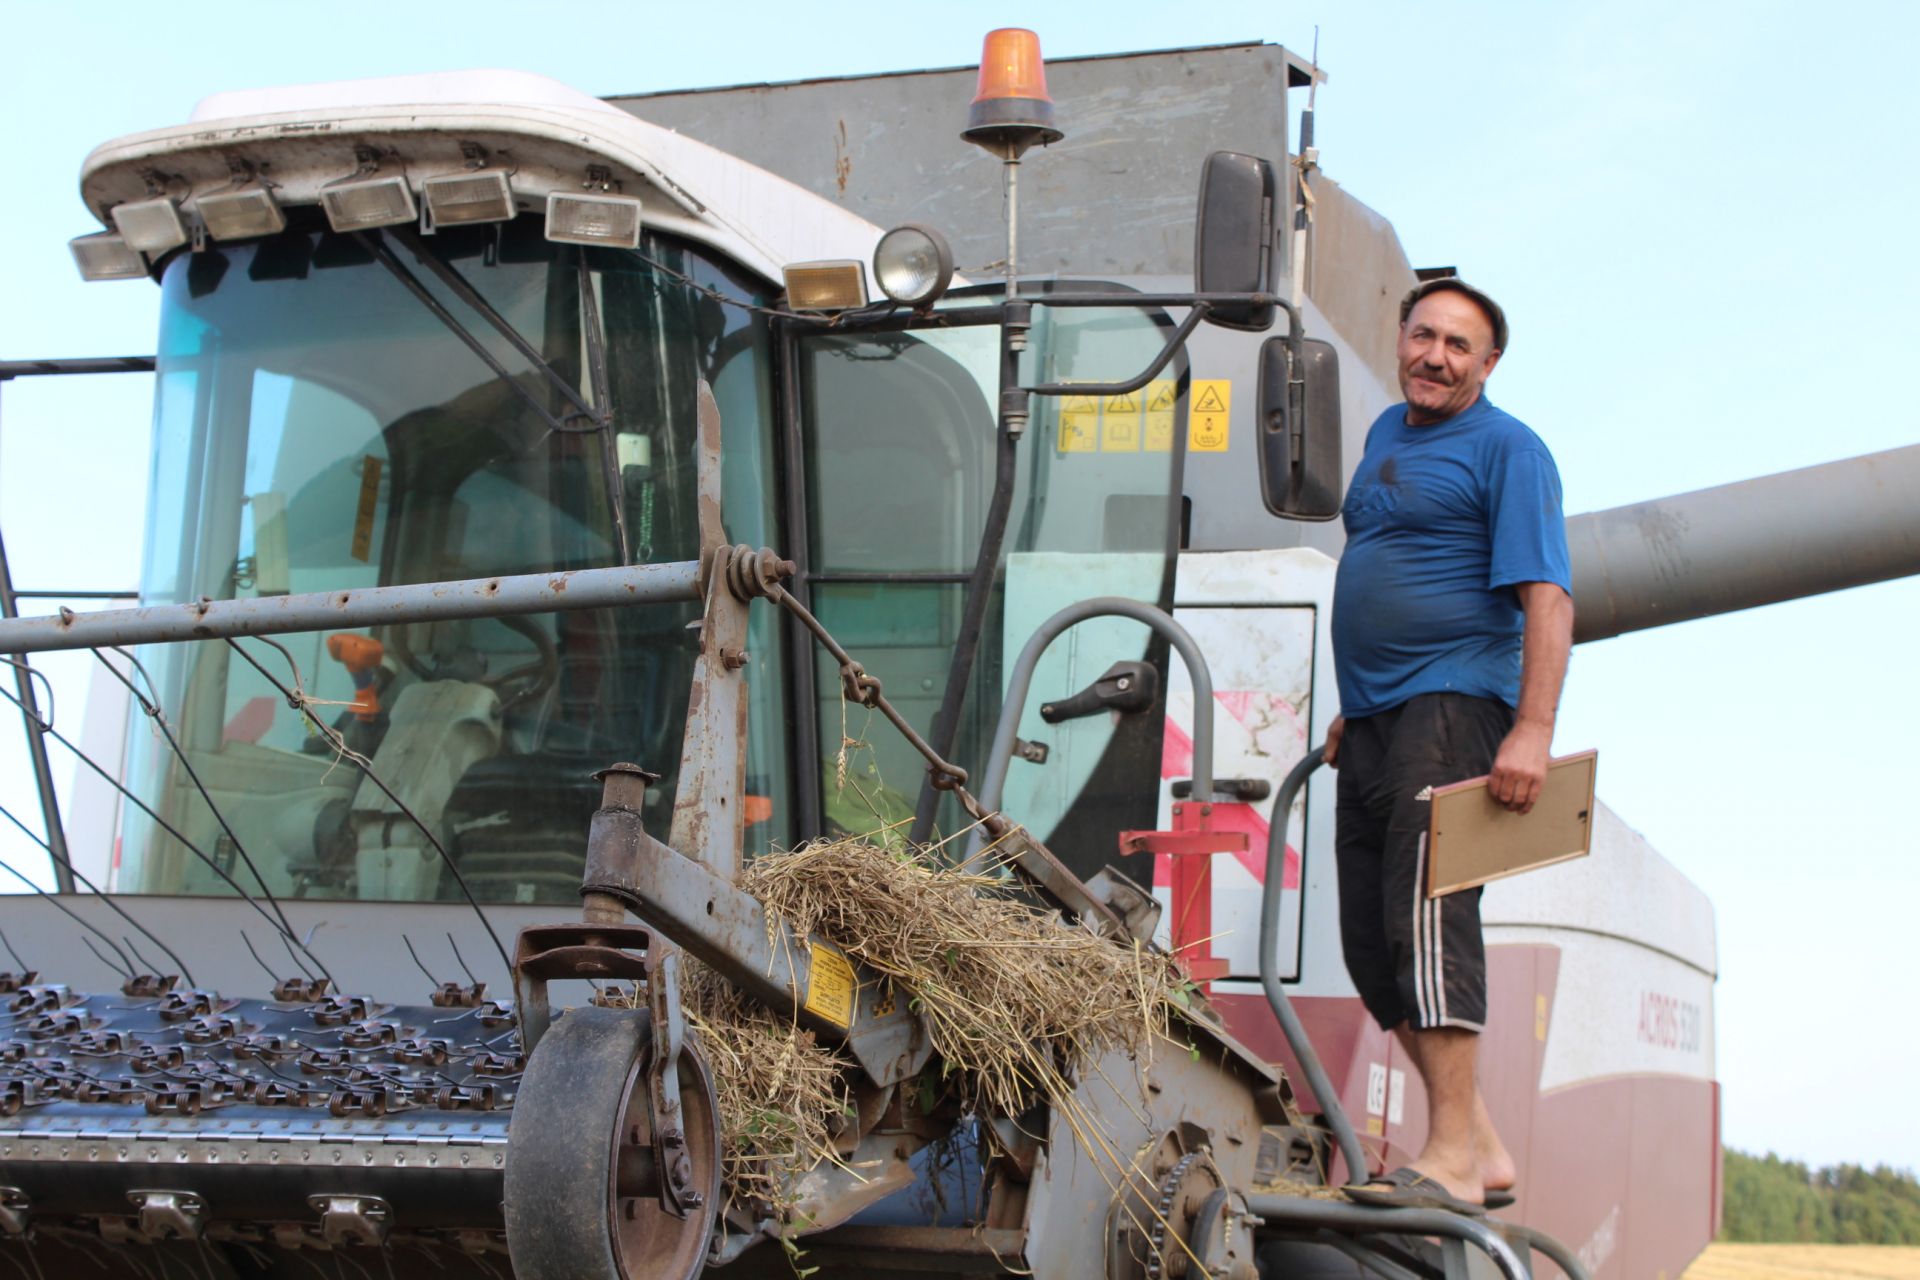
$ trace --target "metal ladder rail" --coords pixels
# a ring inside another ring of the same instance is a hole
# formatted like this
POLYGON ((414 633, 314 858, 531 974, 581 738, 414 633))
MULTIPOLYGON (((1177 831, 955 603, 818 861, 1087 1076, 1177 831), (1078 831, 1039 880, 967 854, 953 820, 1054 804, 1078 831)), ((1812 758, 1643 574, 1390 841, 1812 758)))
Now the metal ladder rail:
MULTIPOLYGON (((1487 1219, 1437 1209, 1384 1209, 1336 1201, 1277 1195, 1254 1195, 1247 1198, 1248 1211, 1263 1220, 1264 1226, 1324 1229, 1349 1237, 1391 1234, 1396 1235, 1437 1236, 1477 1248, 1491 1260, 1505 1280, 1533 1280, 1525 1260, 1487 1219)), ((1572 1276, 1572 1280, 1588 1280, 1584 1273, 1572 1276)))

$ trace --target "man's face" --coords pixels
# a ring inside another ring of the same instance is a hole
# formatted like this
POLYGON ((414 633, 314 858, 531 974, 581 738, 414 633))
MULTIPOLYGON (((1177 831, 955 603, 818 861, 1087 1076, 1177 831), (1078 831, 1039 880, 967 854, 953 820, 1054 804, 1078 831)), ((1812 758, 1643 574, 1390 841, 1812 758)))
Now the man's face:
POLYGON ((1447 419, 1474 404, 1501 354, 1493 348, 1493 330, 1487 315, 1465 295, 1449 290, 1439 290, 1419 300, 1401 327, 1397 348, 1400 387, 1408 405, 1407 422, 1417 427, 1447 419))

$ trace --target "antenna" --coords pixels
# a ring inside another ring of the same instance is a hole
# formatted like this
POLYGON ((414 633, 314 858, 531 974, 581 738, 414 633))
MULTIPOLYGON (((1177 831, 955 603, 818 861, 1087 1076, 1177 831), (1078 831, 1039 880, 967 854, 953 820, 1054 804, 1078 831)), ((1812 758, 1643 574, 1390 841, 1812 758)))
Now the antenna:
POLYGON ((1296 187, 1298 195, 1295 211, 1291 251, 1289 255, 1290 300, 1297 315, 1304 304, 1308 231, 1311 225, 1314 200, 1310 183, 1311 175, 1317 169, 1318 150, 1314 143, 1314 113, 1319 77, 1317 64, 1318 54, 1319 28, 1316 23, 1310 67, 1308 103, 1301 116, 1299 145, 1294 162, 1297 174, 1296 187))

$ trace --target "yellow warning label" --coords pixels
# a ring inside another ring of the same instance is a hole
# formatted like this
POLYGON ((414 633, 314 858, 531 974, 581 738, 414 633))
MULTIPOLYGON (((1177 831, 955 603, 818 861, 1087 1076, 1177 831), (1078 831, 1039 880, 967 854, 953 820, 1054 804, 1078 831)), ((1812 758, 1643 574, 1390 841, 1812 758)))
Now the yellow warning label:
POLYGON ((836 950, 816 942, 809 944, 812 960, 807 997, 804 1006, 806 1010, 844 1029, 852 1026, 856 1004, 857 984, 853 967, 849 960, 836 950))
POLYGON ((381 458, 369 455, 363 458, 361 484, 357 512, 350 549, 351 556, 364 563, 369 561, 383 465, 381 458))
POLYGON ((1136 452, 1140 449, 1143 404, 1142 395, 1136 392, 1106 397, 1102 406, 1100 446, 1102 452, 1136 452))
POLYGON ((1381 1117, 1370 1114, 1367 1118, 1367 1131, 1370 1136, 1381 1136, 1384 1132, 1384 1123, 1381 1117))
POLYGON ((1542 1042, 1546 1041, 1548 1007, 1546 994, 1536 994, 1535 1025, 1536 1040, 1542 1042))
POLYGON ((1151 452, 1168 452, 1172 449, 1176 400, 1176 383, 1172 380, 1153 380, 1144 388, 1144 421, 1143 442, 1145 450, 1151 452))
POLYGON ((1231 381, 1226 379, 1196 380, 1191 383, 1188 446, 1190 452, 1224 452, 1228 448, 1231 395, 1231 381))
POLYGON ((1097 400, 1090 396, 1069 396, 1060 401, 1058 443, 1058 451, 1062 453, 1092 452, 1097 450, 1099 442, 1098 428, 1099 408, 1097 400))

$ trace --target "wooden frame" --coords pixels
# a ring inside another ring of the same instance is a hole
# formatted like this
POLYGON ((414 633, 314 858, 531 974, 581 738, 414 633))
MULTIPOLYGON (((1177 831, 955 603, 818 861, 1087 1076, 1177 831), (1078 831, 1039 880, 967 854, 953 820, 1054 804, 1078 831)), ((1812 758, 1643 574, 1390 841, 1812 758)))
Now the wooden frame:
POLYGON ((1428 856, 1427 897, 1434 898, 1540 867, 1586 856, 1591 848, 1598 752, 1590 750, 1550 760, 1543 789, 1531 812, 1523 815, 1508 810, 1491 797, 1486 776, 1432 789, 1427 849, 1428 856))

